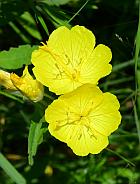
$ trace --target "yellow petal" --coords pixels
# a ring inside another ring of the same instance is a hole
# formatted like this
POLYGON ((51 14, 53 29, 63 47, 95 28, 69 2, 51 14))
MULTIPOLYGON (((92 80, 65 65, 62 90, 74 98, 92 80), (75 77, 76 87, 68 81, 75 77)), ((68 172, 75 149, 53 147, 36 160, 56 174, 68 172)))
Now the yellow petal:
POLYGON ((91 53, 95 45, 95 38, 94 34, 83 26, 77 26, 79 25, 75 26, 70 30, 64 26, 60 27, 54 31, 52 33, 49 38, 48 43, 47 41, 48 47, 49 47, 54 50, 54 52, 61 55, 67 60, 66 63, 69 62, 71 67, 76 66, 86 57, 91 53))
POLYGON ((91 105, 93 109, 95 107, 102 101, 103 95, 103 94, 101 90, 96 86, 91 84, 86 84, 79 87, 75 90, 72 92, 65 94, 60 97, 60 99, 65 101, 71 110, 76 110, 80 114, 86 115, 91 107, 91 105))
POLYGON ((74 27, 70 30, 64 26, 62 26, 52 32, 47 43, 47 45, 42 46, 37 50, 32 53, 32 62, 35 67, 33 70, 35 76, 36 76, 37 80, 41 82, 45 86, 49 87, 50 91, 54 92, 58 95, 66 93, 72 91, 83 84, 80 80, 80 69, 82 62, 91 55, 93 49, 95 45, 95 37, 91 31, 82 26, 76 26, 74 27))
POLYGON ((74 86, 80 86, 76 84, 79 84, 74 83, 67 77, 66 76, 63 72, 62 76, 57 70, 53 71, 52 70, 51 64, 50 66, 48 61, 48 65, 45 70, 44 68, 44 64, 41 65, 41 67, 35 67, 34 66, 33 71, 36 77, 43 85, 48 86, 50 91, 54 92, 58 95, 60 95, 60 90, 62 94, 63 92, 63 94, 73 90, 74 86), (51 69, 47 72, 46 69, 50 69, 49 68, 51 69))
POLYGON ((77 127, 77 130, 75 133, 74 130, 76 130, 76 128, 74 128, 72 135, 71 133, 71 138, 67 143, 70 148, 71 146, 71 148, 76 155, 81 156, 85 156, 89 154, 89 153, 96 154, 100 153, 106 146, 107 148, 108 142, 108 138, 105 136, 101 134, 94 130, 94 133, 93 131, 91 132, 85 127, 77 127))
POLYGON ((0 85, 1 85, 10 90, 14 90, 14 91, 18 89, 13 85, 13 84, 10 78, 10 73, 6 72, 2 70, 0 70, 0 85))
POLYGON ((53 101, 53 103, 49 105, 45 112, 45 119, 49 124, 48 128, 51 134, 52 135, 61 141, 66 143, 73 150, 76 155, 84 156, 90 153, 97 154, 108 145, 108 140, 107 136, 112 132, 117 129, 121 119, 120 113, 118 111, 119 107, 119 103, 114 95, 107 93, 102 93, 98 87, 94 85, 90 84, 85 84, 72 92, 62 95, 58 99, 53 101))
POLYGON ((111 72, 112 66, 108 63, 111 61, 112 55, 111 51, 107 46, 100 44, 95 48, 89 58, 86 59, 83 63, 81 67, 81 69, 80 82, 84 83, 88 83, 97 84, 98 80, 103 77, 107 75, 111 72))
POLYGON ((92 105, 92 108, 96 107, 102 100, 103 96, 103 94, 100 89, 96 86, 90 84, 86 84, 78 88, 72 92, 65 94, 59 97, 58 100, 54 100, 52 104, 47 108, 46 113, 46 118, 48 122, 59 121, 67 118, 68 113, 71 113, 70 116, 71 119, 74 112, 76 113, 74 114, 79 114, 87 115, 92 105), (54 113, 54 109, 56 109, 55 111, 54 113), (52 115, 53 113, 53 117, 52 115), (64 117, 65 115, 65 118, 64 117), (73 112, 73 114, 72 113, 73 112))
POLYGON ((120 106, 118 101, 115 95, 114 95, 110 93, 104 93, 102 102, 95 108, 90 112, 89 117, 90 121, 92 122, 91 126, 96 130, 102 134, 106 136, 108 136, 114 131, 117 129, 121 121, 121 116, 118 110, 120 106))
POLYGON ((23 75, 20 77, 17 75, 13 73, 11 73, 10 78, 15 87, 23 93, 23 95, 24 95, 30 99, 35 102, 39 101, 43 98, 44 90, 43 85, 41 83, 34 79, 32 77, 29 73, 28 70, 28 66, 26 66, 23 72, 23 75))
POLYGON ((96 154, 97 154, 103 150, 108 144, 108 138, 94 130, 95 131, 90 131, 87 127, 80 125, 74 125, 66 123, 62 125, 61 123, 61 126, 58 122, 57 126, 58 125, 57 127, 56 124, 52 123, 50 123, 48 127, 49 131, 54 137, 63 142, 67 143, 68 146, 72 149, 75 154, 81 156, 85 156, 89 154, 89 153, 96 154))
POLYGON ((63 124, 67 123, 67 115, 68 107, 66 103, 65 105, 65 102, 60 99, 56 99, 58 100, 54 100, 51 104, 52 105, 49 105, 45 112, 45 118, 48 123, 55 122, 59 122, 59 125, 65 125, 63 124))
POLYGON ((43 46, 38 50, 33 52, 32 55, 32 62, 35 66, 33 69, 33 71, 38 81, 39 81, 44 85, 49 87, 50 91, 52 91, 59 95, 61 90, 61 93, 65 93, 72 90, 80 85, 78 82, 74 82, 70 79, 69 74, 69 70, 68 72, 66 67, 66 71, 64 71, 62 66, 57 63, 58 60, 56 56, 53 57, 52 55, 45 50, 46 48, 47 47, 43 46), (40 59, 39 60, 39 62, 37 62, 36 58, 40 59))

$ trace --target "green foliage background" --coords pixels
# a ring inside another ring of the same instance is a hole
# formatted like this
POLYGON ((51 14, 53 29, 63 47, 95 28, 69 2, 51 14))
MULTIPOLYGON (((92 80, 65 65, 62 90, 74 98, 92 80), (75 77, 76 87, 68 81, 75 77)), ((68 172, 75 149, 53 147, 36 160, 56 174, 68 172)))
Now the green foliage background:
POLYGON ((71 150, 63 143, 52 137, 47 130, 47 125, 42 117, 45 109, 55 96, 46 89, 46 94, 42 102, 33 103, 24 99, 17 94, 8 93, 3 87, 0 87, 0 180, 0 184, 12 184, 16 183, 21 184, 27 183, 28 184, 87 184, 140 184, 140 99, 139 95, 140 89, 140 60, 139 55, 140 45, 139 0, 124 0, 120 1, 116 0, 43 0, 0 0, 0 68, 10 72, 13 71, 21 75, 24 64, 30 64, 31 52, 39 45, 41 41, 46 41, 50 33, 56 28, 62 25, 69 27, 76 25, 83 25, 93 31, 96 36, 97 43, 103 43, 111 48, 113 55, 112 63, 113 67, 112 73, 104 79, 100 80, 100 86, 103 91, 109 91, 118 96, 121 106, 122 122, 118 130, 110 136, 110 146, 97 155, 89 155, 86 157, 79 157, 73 154, 71 150))

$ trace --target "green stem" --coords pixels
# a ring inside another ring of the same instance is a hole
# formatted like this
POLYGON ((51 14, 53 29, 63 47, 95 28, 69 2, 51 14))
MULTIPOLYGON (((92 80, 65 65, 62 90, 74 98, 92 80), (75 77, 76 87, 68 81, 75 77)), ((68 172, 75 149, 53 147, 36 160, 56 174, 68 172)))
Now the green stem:
POLYGON ((127 163, 133 166, 135 166, 135 164, 130 161, 123 156, 116 152, 108 148, 106 148, 106 150, 114 154, 119 157, 127 163))
POLYGON ((20 99, 15 96, 14 96, 9 93, 4 92, 6 91, 0 91, 0 94, 12 99, 17 101, 23 104, 24 102, 24 101, 20 99))

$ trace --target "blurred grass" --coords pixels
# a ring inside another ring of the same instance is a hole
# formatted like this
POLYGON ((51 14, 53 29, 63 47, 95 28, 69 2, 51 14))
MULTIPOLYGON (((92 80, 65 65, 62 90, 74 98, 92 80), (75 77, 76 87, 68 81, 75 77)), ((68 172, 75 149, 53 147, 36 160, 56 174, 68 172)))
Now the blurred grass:
MULTIPOLYGON (((140 51, 140 2, 139 5, 139 17, 138 28, 136 37, 135 46, 135 58, 134 56, 135 64, 135 78, 136 92, 139 88, 140 90, 140 68, 138 68, 138 59, 140 51)), ((139 148, 140 146, 140 123, 138 114, 140 113, 140 96, 138 95, 135 96, 135 100, 137 103, 136 105, 134 101, 134 113, 135 119, 137 130, 139 142, 139 148)))
MULTIPOLYGON (((138 136, 140 136, 139 124, 140 112, 139 98, 140 88, 140 70, 139 57, 140 39, 139 6, 139 2, 135 0, 126 0, 122 1, 114 0, 103 0, 95 1, 75 0, 64 2, 57 1, 56 6, 45 3, 48 1, 31 1, 27 3, 22 2, 23 8, 21 12, 20 3, 15 0, 14 10, 9 7, 12 1, 4 0, 5 4, 4 11, 7 5, 9 12, 4 14, 7 18, 7 22, 2 21, 0 29, 1 43, 1 50, 8 49, 12 46, 16 46, 29 43, 33 45, 40 44, 40 40, 34 37, 19 21, 18 16, 22 17, 22 13, 28 11, 35 21, 33 28, 43 37, 44 43, 48 38, 48 36, 56 27, 68 22, 70 26, 77 24, 85 26, 95 32, 97 44, 102 43, 108 45, 111 49, 113 53, 113 57, 112 61, 113 69, 112 73, 104 79, 100 80, 100 87, 105 91, 109 91, 117 95, 121 104, 122 123, 117 131, 110 136, 110 146, 99 155, 89 155, 86 157, 77 157, 72 152, 65 144, 60 142, 54 138, 47 131, 44 135, 44 141, 38 148, 37 154, 34 158, 34 164, 31 168, 28 164, 27 148, 29 128, 31 118, 34 122, 38 122, 43 115, 44 109, 52 100, 46 88, 46 96, 42 103, 34 104, 19 97, 12 94, 8 94, 1 90, 0 99, 0 149, 13 165, 26 179, 29 184, 35 183, 40 184, 57 184, 61 183, 72 184, 140 184, 140 157, 138 143, 138 136), (17 11, 15 18, 12 14, 17 11), (135 46, 133 45, 136 37, 135 46), (40 7, 39 11, 36 6, 40 7), (135 101, 135 96, 137 101, 135 101), (18 101, 23 103, 18 103, 18 101)), ((0 184, 13 184, 14 182, 7 176, 3 170, 0 170, 0 184)), ((50 3, 56 2, 54 0, 50 3)))
POLYGON ((11 177, 16 184, 26 184, 26 181, 23 177, 10 163, 0 152, 0 165, 5 172, 11 177))

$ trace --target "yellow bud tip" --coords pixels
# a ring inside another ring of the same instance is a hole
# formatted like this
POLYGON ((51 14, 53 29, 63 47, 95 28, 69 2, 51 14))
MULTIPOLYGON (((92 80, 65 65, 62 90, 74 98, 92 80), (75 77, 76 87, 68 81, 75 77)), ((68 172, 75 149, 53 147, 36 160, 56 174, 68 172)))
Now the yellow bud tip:
POLYGON ((17 89, 20 90, 21 93, 31 100, 35 102, 37 102, 41 100, 42 100, 44 93, 44 89, 43 85, 31 76, 28 70, 28 66, 26 66, 23 72, 23 75, 20 77, 17 75, 13 73, 12 72, 10 76, 12 83, 13 81, 14 87, 15 85, 17 89))
POLYGON ((17 89, 13 84, 10 77, 10 73, 6 72, 2 70, 0 70, 0 85, 1 85, 8 89, 13 90, 17 90, 17 89))
POLYGON ((18 86, 22 84, 22 81, 20 77, 14 73, 11 73, 10 76, 11 81, 12 81, 15 86, 18 86))

